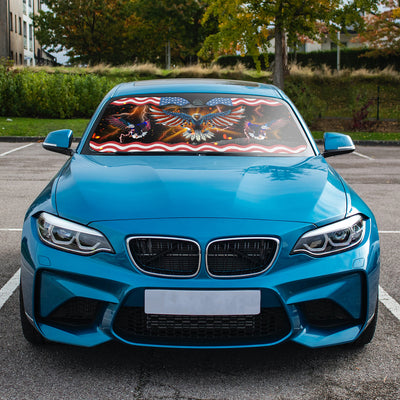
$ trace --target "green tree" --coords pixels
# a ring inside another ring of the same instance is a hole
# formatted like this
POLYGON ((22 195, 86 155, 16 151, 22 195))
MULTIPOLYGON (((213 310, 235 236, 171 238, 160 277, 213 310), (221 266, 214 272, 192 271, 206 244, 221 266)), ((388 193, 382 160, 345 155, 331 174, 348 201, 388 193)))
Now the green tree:
MULTIPOLYGON (((44 4, 48 7, 49 11, 41 10, 38 15, 33 18, 37 32, 37 38, 44 47, 51 51, 59 51, 64 48, 72 61, 95 64, 102 62, 115 64, 122 63, 127 59, 134 58, 138 49, 131 47, 132 40, 138 35, 134 27, 141 22, 133 13, 131 0, 44 0, 44 4)), ((137 41, 139 44, 141 38, 137 37, 137 41)))
POLYGON ((203 0, 85 0, 43 0, 50 11, 41 10, 34 20, 38 39, 45 48, 51 51, 58 51, 65 48, 72 62, 76 62, 96 64, 101 62, 115 64, 122 64, 135 61, 144 62, 155 62, 161 64, 165 56, 165 46, 168 41, 171 46, 174 61, 180 63, 190 59, 196 57, 202 42, 207 35, 211 33, 212 21, 203 26, 201 22, 205 7, 203 0))
POLYGON ((382 54, 400 54, 400 4, 398 0, 387 0, 382 2, 382 5, 386 7, 384 11, 374 14, 367 15, 365 18, 366 22, 366 30, 359 35, 362 42, 366 43, 370 50, 367 55, 374 56, 382 54))
POLYGON ((203 41, 208 34, 212 33, 213 26, 213 22, 202 25, 202 19, 205 8, 204 0, 136 0, 133 2, 135 13, 142 21, 146 21, 146 25, 151 31, 151 42, 148 47, 147 52, 147 58, 153 61, 159 61, 165 53, 166 44, 169 43, 171 50, 171 54, 172 60, 176 63, 184 63, 191 60, 197 59, 197 53, 200 49, 203 41))
POLYGON ((205 58, 225 53, 233 53, 238 51, 243 54, 249 54, 253 56, 257 64, 259 54, 266 54, 268 46, 274 38, 275 56, 273 75, 273 83, 279 87, 284 88, 284 76, 287 71, 286 53, 286 46, 295 47, 303 37, 315 40, 320 40, 326 35, 330 35, 335 38, 334 33, 339 30, 344 31, 351 25, 353 29, 363 30, 365 23, 362 14, 376 8, 376 0, 271 0, 208 0, 209 5, 203 19, 204 23, 212 16, 219 20, 219 32, 207 38, 199 55, 205 58))

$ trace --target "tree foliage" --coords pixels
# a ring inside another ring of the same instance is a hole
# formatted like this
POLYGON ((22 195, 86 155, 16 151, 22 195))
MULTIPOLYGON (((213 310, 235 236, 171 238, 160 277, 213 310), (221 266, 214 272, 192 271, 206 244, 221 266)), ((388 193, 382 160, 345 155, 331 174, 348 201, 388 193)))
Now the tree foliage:
POLYGON ((176 62, 184 62, 185 60, 197 58, 197 53, 200 49, 201 45, 205 38, 213 29, 213 21, 203 26, 201 22, 205 9, 205 5, 203 1, 195 0, 135 0, 133 2, 135 15, 139 16, 150 28, 149 40, 147 40, 148 46, 145 56, 141 61, 153 61, 164 55, 166 42, 170 42, 172 58, 176 62))
POLYGON ((204 10, 204 5, 201 0, 85 0, 43 0, 49 11, 42 10, 34 18, 38 39, 45 48, 51 51, 67 49, 71 61, 96 64, 101 62, 115 64, 122 64, 135 61, 144 62, 161 62, 164 58, 166 41, 170 42, 175 63, 190 57, 194 57, 199 49, 201 41, 209 31, 211 24, 202 27, 201 21, 204 10))
POLYGON ((361 14, 376 8, 376 0, 371 0, 262 0, 208 0, 209 6, 202 21, 207 21, 211 15, 219 21, 219 32, 208 37, 200 53, 201 56, 209 58, 223 54, 233 54, 237 52, 251 55, 257 60, 259 54, 264 54, 273 39, 275 49, 274 82, 278 87, 283 87, 286 64, 286 45, 294 47, 303 40, 307 39, 320 40, 327 35, 332 35, 339 30, 344 31, 351 25, 353 29, 363 29, 365 22, 361 14))
POLYGON ((86 63, 96 63, 103 62, 118 63, 131 55, 127 43, 131 41, 134 35, 131 28, 141 21, 133 14, 130 0, 45 0, 44 3, 50 11, 41 10, 38 16, 34 16, 34 22, 37 29, 37 37, 41 44, 51 52, 66 48, 71 59, 86 63))
POLYGON ((385 11, 375 14, 371 14, 365 17, 366 23, 366 29, 360 36, 361 41, 367 44, 370 49, 369 55, 373 56, 377 56, 381 54, 400 54, 400 4, 398 0, 385 0, 382 5, 386 7, 385 11))

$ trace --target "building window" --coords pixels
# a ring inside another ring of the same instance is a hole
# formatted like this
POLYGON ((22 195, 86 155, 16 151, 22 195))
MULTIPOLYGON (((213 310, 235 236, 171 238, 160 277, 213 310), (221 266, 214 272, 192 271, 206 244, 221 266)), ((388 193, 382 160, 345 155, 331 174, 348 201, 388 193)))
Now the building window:
POLYGON ((19 19, 19 34, 22 35, 22 20, 20 16, 19 19))
POLYGON ((21 53, 19 55, 19 64, 22 65, 23 65, 23 57, 21 53))
POLYGON ((31 25, 29 25, 29 50, 33 51, 33 26, 31 25))
POLYGON ((25 21, 23 23, 23 29, 24 43, 24 47, 26 50, 28 45, 27 40, 27 25, 25 21))
POLYGON ((16 34, 17 32, 17 15, 14 15, 15 19, 15 23, 14 28, 16 34))
POLYGON ((9 14, 9 30, 12 31, 13 31, 13 16, 11 11, 9 14))
POLYGON ((300 52, 306 52, 306 43, 302 43, 304 44, 299 44, 297 48, 297 51, 300 52))

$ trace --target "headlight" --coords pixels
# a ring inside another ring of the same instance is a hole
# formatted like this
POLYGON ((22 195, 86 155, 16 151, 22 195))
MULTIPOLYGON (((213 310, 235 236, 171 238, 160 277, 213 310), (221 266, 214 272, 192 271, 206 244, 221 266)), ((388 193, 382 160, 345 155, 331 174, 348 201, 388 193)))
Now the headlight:
POLYGON ((341 221, 315 229, 306 233, 301 237, 293 248, 292 253, 305 253, 314 256, 324 256, 343 251, 345 251, 359 244, 363 239, 365 231, 365 221, 361 215, 356 215, 341 221))
POLYGON ((76 223, 74 223, 46 213, 41 213, 37 221, 38 232, 40 237, 43 242, 53 247, 63 250, 84 255, 91 255, 100 252, 115 252, 104 235, 98 231, 76 223))

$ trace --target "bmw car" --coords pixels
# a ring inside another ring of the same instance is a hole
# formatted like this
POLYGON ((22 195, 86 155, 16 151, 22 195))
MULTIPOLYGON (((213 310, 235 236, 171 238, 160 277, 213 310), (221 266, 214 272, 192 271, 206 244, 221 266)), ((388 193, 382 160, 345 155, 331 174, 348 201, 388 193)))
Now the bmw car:
POLYGON ((234 348, 264 346, 293 342, 313 348, 343 344, 366 345, 373 337, 377 321, 380 250, 377 224, 370 209, 334 169, 326 162, 325 158, 354 151, 354 145, 350 137, 335 132, 325 133, 323 147, 319 150, 306 124, 293 104, 281 90, 271 85, 248 82, 220 80, 173 79, 144 81, 120 84, 107 94, 92 117, 78 145, 72 145, 73 132, 67 129, 51 132, 42 144, 45 149, 67 155, 66 163, 27 210, 24 222, 21 249, 20 314, 23 334, 32 344, 55 342, 88 347, 111 341, 117 341, 137 346, 189 348, 234 348))

